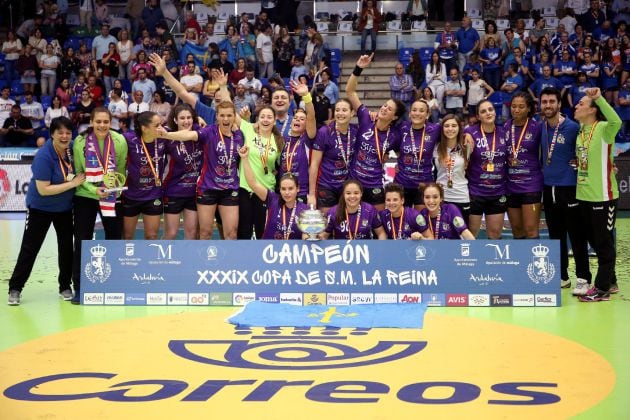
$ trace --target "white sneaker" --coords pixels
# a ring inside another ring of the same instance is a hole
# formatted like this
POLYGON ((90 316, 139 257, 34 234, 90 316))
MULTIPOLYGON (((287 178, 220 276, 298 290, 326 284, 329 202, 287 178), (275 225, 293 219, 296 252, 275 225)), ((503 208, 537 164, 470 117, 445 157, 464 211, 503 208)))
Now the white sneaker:
POLYGON ((565 280, 561 280, 561 288, 563 289, 570 288, 571 286, 571 280, 569 279, 565 280))
POLYGON ((577 278, 576 285, 572 292, 573 296, 582 296, 586 295, 589 289, 589 285, 586 279, 577 278))

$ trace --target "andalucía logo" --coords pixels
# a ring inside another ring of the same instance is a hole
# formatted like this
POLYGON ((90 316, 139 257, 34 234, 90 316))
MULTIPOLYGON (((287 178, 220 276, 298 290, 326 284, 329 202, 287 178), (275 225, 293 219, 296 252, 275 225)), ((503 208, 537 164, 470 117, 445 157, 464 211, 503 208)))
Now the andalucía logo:
POLYGON ((333 419, 347 418, 350 413, 356 418, 417 419, 419 415, 429 418, 569 418, 597 404, 614 389, 615 372, 605 359, 583 346, 555 336, 515 326, 472 318, 426 313, 423 330, 386 328, 382 329, 282 327, 252 328, 231 326, 224 321, 235 309, 219 309, 136 318, 80 328, 26 342, 0 354, 0 404, 3 418, 41 418, 57 412, 62 419, 144 419, 203 418, 240 419, 257 418, 284 419, 319 420, 324 416, 333 419), (597 377, 598 387, 593 387, 583 377, 597 377), (556 354, 571 354, 571 358, 558 358, 556 354))

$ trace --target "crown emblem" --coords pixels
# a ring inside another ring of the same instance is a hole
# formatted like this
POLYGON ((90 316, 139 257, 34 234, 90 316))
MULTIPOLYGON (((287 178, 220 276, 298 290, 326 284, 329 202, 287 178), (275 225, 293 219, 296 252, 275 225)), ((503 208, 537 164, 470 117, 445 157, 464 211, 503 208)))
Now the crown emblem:
POLYGON ((106 254, 107 250, 105 247, 99 244, 89 249, 93 257, 102 257, 106 254))
POLYGON ((549 248, 540 244, 539 245, 532 248, 532 251, 535 257, 541 258, 542 257, 546 257, 549 252, 549 248))

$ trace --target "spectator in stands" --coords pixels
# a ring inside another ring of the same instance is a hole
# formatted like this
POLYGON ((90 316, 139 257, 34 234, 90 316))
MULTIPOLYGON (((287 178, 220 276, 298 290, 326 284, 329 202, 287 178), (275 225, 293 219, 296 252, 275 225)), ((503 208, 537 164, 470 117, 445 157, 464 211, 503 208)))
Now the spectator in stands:
POLYGON ((86 71, 89 67, 90 63, 92 59, 92 54, 84 40, 81 40, 79 46, 79 51, 77 57, 80 61, 82 71, 86 71))
POLYGON ((305 48, 305 53, 304 64, 309 71, 309 75, 313 76, 315 72, 319 69, 319 64, 324 56, 323 38, 320 33, 317 32, 315 23, 307 28, 308 41, 305 48))
POLYGON ((178 52, 175 40, 172 34, 169 32, 168 27, 165 21, 160 21, 156 27, 156 33, 160 40, 163 50, 169 50, 172 56, 177 56, 178 52))
POLYGON ((82 92, 87 89, 87 86, 86 79, 83 73, 80 73, 77 78, 77 81, 73 84, 72 89, 74 102, 78 103, 81 99, 82 95, 82 92))
POLYGON ((115 47, 118 40, 110 34, 110 29, 109 24, 101 24, 101 33, 93 39, 92 44, 92 57, 100 62, 103 56, 109 53, 110 49, 109 45, 113 43, 115 47))
MULTIPOLYGON (((193 73, 196 74, 201 74, 201 69, 196 64, 194 54, 190 53, 189 52, 186 56, 185 63, 184 61, 179 69, 179 77, 189 74, 189 69, 188 64, 191 63, 194 65, 194 69, 193 73)), ((210 67, 214 66, 211 62, 210 67)))
POLYGON ((271 26, 267 26, 265 31, 260 31, 257 36, 256 43, 256 53, 258 61, 259 71, 259 77, 264 78, 270 78, 274 73, 274 68, 273 43, 272 39, 273 33, 271 26))
POLYGON ((10 116, 12 106, 17 103, 10 97, 10 87, 4 86, 0 92, 0 124, 4 124, 5 120, 10 116))
MULTIPOLYGON (((4 77, 10 87, 15 75, 16 67, 18 60, 23 49, 21 40, 16 35, 15 31, 9 29, 7 32, 7 40, 2 43, 2 52, 5 56, 4 63, 4 77)), ((25 74, 18 69, 18 74, 25 74)))
POLYGON ((94 17, 97 25, 101 25, 104 23, 111 24, 111 19, 109 16, 109 9, 107 3, 103 0, 94 0, 95 4, 94 5, 94 17))
POLYGON ((251 31, 250 33, 247 25, 242 27, 242 31, 240 33, 240 43, 242 52, 240 56, 241 58, 245 58, 249 64, 255 65, 256 61, 256 37, 251 31))
POLYGON ((495 42, 494 36, 487 39, 485 47, 481 50, 479 60, 483 65, 483 78, 494 90, 499 89, 501 78, 501 50, 495 42))
MULTIPOLYGON (((208 79, 203 82, 202 95, 202 102, 207 105, 211 105, 213 101, 216 92, 219 90, 220 86, 216 79, 219 73, 219 70, 215 68, 209 67, 207 70, 208 79)), ((185 87, 186 85, 180 80, 185 87)))
MULTIPOLYGON (((267 86, 262 86, 260 89, 260 95, 255 100, 256 107, 255 108, 254 115, 257 115, 261 109, 267 106, 271 106, 271 89, 267 86)), ((253 98, 254 98, 254 95, 249 95, 253 98)), ((247 90, 247 85, 245 85, 245 86, 247 90)), ((238 84, 243 84, 242 82, 238 84)))
POLYGON ((255 20, 254 27, 254 34, 257 35, 260 31, 264 32, 267 28, 271 26, 271 25, 268 19, 268 15, 266 11, 262 10, 261 11, 258 15, 255 20))
POLYGON ((165 101, 166 97, 163 90, 158 90, 153 94, 153 99, 148 109, 160 117, 160 125, 166 126, 168 117, 171 111, 171 104, 165 101))
POLYGON ((434 44, 434 48, 438 53, 441 61, 446 65, 447 69, 457 66, 456 51, 457 53, 457 43, 455 34, 451 29, 451 22, 445 22, 443 32, 437 34, 434 44))
POLYGON ((600 8, 600 0, 590 0, 590 8, 581 16, 581 20, 585 31, 589 33, 593 33, 598 26, 602 25, 606 17, 604 12, 600 8))
POLYGON ((193 11, 191 10, 186 10, 184 14, 185 18, 185 30, 192 29, 196 32, 197 36, 202 32, 201 28, 197 20, 193 11))
POLYGON ((201 45, 200 41, 201 39, 198 34, 197 31, 193 28, 186 28, 185 32, 184 33, 184 37, 182 40, 182 45, 189 43, 193 45, 201 45))
POLYGON ((81 69, 81 62, 75 55, 74 49, 72 47, 68 47, 65 52, 64 56, 62 57, 60 62, 58 74, 60 75, 60 79, 69 79, 70 84, 74 84, 81 69))
POLYGON ((291 71, 291 60, 295 52, 295 41, 289 34, 287 26, 281 26, 278 36, 274 44, 274 57, 276 65, 275 67, 278 73, 284 78, 289 78, 291 71))
POLYGON ((546 24, 544 17, 540 16, 534 19, 534 27, 529 32, 529 39, 531 44, 537 44, 541 38, 545 37, 549 42, 548 33, 546 29, 545 30, 546 24))
POLYGON ((495 46, 501 46, 501 37, 497 29, 496 22, 493 20, 486 20, 484 26, 484 32, 483 36, 480 40, 479 47, 481 49, 485 48, 489 39, 492 38, 495 40, 495 46))
POLYGON ((514 48, 512 57, 504 59, 504 78, 508 76, 509 70, 509 66, 512 64, 516 64, 517 68, 517 72, 523 77, 523 80, 527 80, 528 75, 530 74, 529 69, 529 62, 523 57, 522 52, 520 48, 514 48))
POLYGON ((52 120, 56 118, 61 116, 69 118, 69 114, 67 108, 62 105, 61 98, 56 95, 52 99, 51 105, 46 111, 44 121, 47 128, 50 128, 52 120))
POLYGON ((143 92, 143 97, 144 102, 149 103, 153 97, 153 93, 157 90, 156 86, 153 80, 147 78, 146 69, 142 68, 137 71, 138 76, 137 80, 133 82, 132 86, 132 90, 135 92, 139 90, 143 92))
POLYGON ((125 13, 125 17, 130 20, 131 26, 131 41, 135 40, 139 36, 140 25, 142 22, 141 17, 145 4, 145 0, 127 0, 126 4, 125 13))
POLYGON ((80 0, 79 10, 80 18, 80 25, 87 28, 88 32, 92 32, 92 18, 94 11, 95 7, 94 0, 80 0))
POLYGON ((508 75, 505 80, 501 87, 501 91, 504 92, 503 110, 502 115, 508 115, 509 110, 509 106, 511 102, 511 98, 525 86, 523 77, 521 75, 518 70, 518 64, 513 62, 508 65, 508 75))
POLYGON ((582 50, 578 50, 578 61, 584 61, 584 55, 588 53, 591 57, 592 61, 598 62, 600 58, 599 53, 599 47, 592 37, 593 36, 589 34, 585 36, 584 43, 581 49, 582 50))
POLYGON ((125 29, 121 29, 118 34, 118 41, 116 44, 116 48, 120 58, 119 69, 119 78, 131 79, 131 68, 132 58, 133 42, 129 38, 129 32, 125 29))
POLYGON ((612 25, 610 20, 606 19, 602 24, 602 25, 598 27, 594 30, 592 34, 595 41, 601 45, 603 45, 609 38, 613 38, 617 35, 612 25))
MULTIPOLYGON (((246 77, 246 62, 244 58, 239 58, 236 64, 236 68, 231 71, 228 78, 229 82, 229 86, 234 89, 240 80, 246 77)), ((237 110, 239 109, 237 106, 237 110)))
MULTIPOLYGON (((17 60, 15 68, 21 76, 20 81, 25 91, 34 91, 35 85, 38 85, 37 72, 39 65, 37 59, 33 53, 32 55, 32 47, 27 44, 24 48, 23 52, 17 60)), ((7 70, 5 68, 5 75, 7 70)))
POLYGON ((120 120, 128 118, 128 107, 126 102, 122 98, 122 90, 119 88, 113 88, 110 92, 111 101, 107 107, 111 115, 111 129, 120 132, 120 126, 119 124, 120 120))
POLYGON ((235 88, 235 95, 233 99, 234 107, 240 112, 241 108, 247 107, 252 115, 255 109, 255 104, 250 97, 245 96, 245 85, 237 84, 235 88))
POLYGON ((76 109, 73 115, 73 122, 79 134, 82 134, 88 129, 90 121, 90 116, 95 107, 94 103, 90 97, 90 92, 86 89, 82 91, 79 101, 76 106, 76 109))
POLYGON ((148 101, 145 101, 143 91, 139 90, 134 90, 133 95, 133 101, 128 107, 128 115, 130 122, 130 127, 133 131, 135 128, 134 120, 135 115, 149 110, 148 101))
POLYGON ((99 64, 99 63, 96 59, 92 59, 88 68, 87 69, 88 78, 92 75, 96 77, 96 83, 103 89, 104 89, 104 85, 102 77, 102 68, 99 64))
POLYGON ((561 82, 564 88, 567 92, 572 86, 575 82, 577 73, 577 66, 573 58, 571 58, 569 50, 563 50, 561 58, 555 63, 553 71, 554 76, 561 82))
POLYGON ((447 72, 445 64, 441 60, 437 52, 435 50, 431 56, 431 61, 427 65, 425 69, 426 84, 433 92, 439 107, 441 113, 443 109, 443 101, 445 85, 447 76, 447 72))
POLYGON ((3 142, 2 146, 9 147, 20 147, 33 146, 36 144, 28 144, 29 140, 34 133, 31 122, 29 119, 22 116, 20 106, 14 104, 11 108, 10 115, 4 122, 2 128, 0 128, 0 136, 3 136, 3 142))
POLYGON ((563 84, 556 78, 552 76, 552 67, 549 63, 542 65, 542 75, 538 78, 529 86, 528 90, 532 98, 539 98, 542 91, 547 88, 552 88, 556 89, 561 92, 563 96, 565 92, 563 84))
POLYGON ((72 101, 72 91, 69 80, 66 78, 62 79, 55 91, 55 95, 60 97, 63 106, 68 107, 72 101))
POLYGON ((434 96, 432 89, 428 87, 425 87, 422 92, 422 99, 428 104, 429 112, 430 116, 429 121, 433 123, 438 123, 440 116, 440 108, 438 103, 434 96))
POLYGON ((480 72, 476 69, 471 70, 471 79, 468 83, 467 100, 467 109, 469 115, 477 115, 477 105, 483 100, 485 100, 494 93, 494 88, 480 78, 480 72))
POLYGON ((551 61, 549 52, 543 51, 537 61, 533 66, 533 70, 530 73, 530 79, 535 80, 540 79, 543 75, 543 66, 550 66, 553 71, 553 65, 551 61))
POLYGON ((413 54, 411 57, 411 61, 406 68, 405 72, 411 76, 413 84, 416 89, 420 89, 420 87, 424 82, 425 78, 424 73, 424 67, 420 59, 419 54, 413 54))
POLYGON ((358 30, 361 34, 361 55, 366 55, 366 40, 369 34, 371 41, 371 53, 376 54, 377 35, 382 18, 379 10, 374 0, 366 0, 363 4, 363 8, 362 8, 359 21, 358 30))
MULTIPOLYGON (((530 45, 529 30, 526 29, 526 24, 524 19, 520 18, 517 19, 514 27, 513 28, 515 38, 522 40, 525 45, 530 45)), ((500 43, 496 44, 500 46, 500 43)))
POLYGON ((571 59, 575 60, 577 56, 577 52, 573 46, 569 42, 569 34, 565 30, 560 36, 560 42, 553 51, 553 62, 554 64, 561 59, 564 51, 567 51, 571 59))
POLYGON ((507 28, 504 32, 505 37, 506 41, 503 47, 503 60, 506 65, 513 60, 514 54, 514 49, 519 49, 521 52, 526 50, 525 44, 523 40, 519 38, 515 38, 514 34, 514 30, 511 28, 507 28))
POLYGON ((144 28, 148 30, 151 36, 153 36, 156 34, 156 30, 158 23, 164 20, 165 18, 159 4, 159 0, 148 0, 147 4, 142 11, 141 16, 144 28))
POLYGON ((245 85, 246 89, 246 95, 250 96, 255 103, 261 91, 262 85, 261 81, 254 77, 254 69, 251 67, 247 67, 246 72, 246 77, 241 80, 237 83, 245 85))
POLYGON ((449 72, 449 77, 445 85, 445 113, 449 114, 453 114, 461 118, 463 117, 464 99, 466 95, 466 84, 461 80, 458 68, 452 68, 449 72))
POLYGON ((194 62, 190 63, 191 62, 187 63, 188 69, 188 73, 180 78, 180 82, 186 89, 189 92, 198 100, 199 99, 199 95, 202 91, 203 85, 203 78, 199 74, 195 74, 194 69, 194 62))
POLYGON ((115 80, 118 76, 119 72, 120 57, 116 49, 116 44, 112 42, 109 45, 109 49, 107 53, 103 55, 101 60, 102 74, 106 92, 109 92, 112 88, 114 78, 115 80))
POLYGON ((582 25, 578 23, 574 29, 574 33, 570 35, 569 40, 570 44, 577 50, 575 51, 579 53, 581 48, 583 47, 584 41, 587 34, 584 31, 582 25))
POLYGON ((399 100, 404 103, 408 110, 415 98, 416 93, 416 89, 411 75, 404 73, 404 67, 402 63, 398 62, 395 66, 395 74, 390 77, 389 85, 390 87, 390 94, 391 98, 399 100))
POLYGON ((584 59, 583 63, 579 69, 586 74, 590 82, 591 86, 596 86, 600 83, 598 83, 600 75, 600 67, 595 63, 593 63, 591 53, 585 52, 583 57, 584 59))
POLYGON ((56 80, 57 68, 60 62, 59 57, 54 54, 52 45, 47 45, 45 54, 41 55, 38 61, 39 67, 41 71, 41 91, 42 95, 48 95, 53 96, 56 84, 56 80))
POLYGON ((137 55, 137 61, 132 67, 131 76, 132 74, 131 80, 137 81, 139 78, 139 74, 140 70, 144 70, 146 76, 152 74, 153 69, 147 61, 147 56, 145 51, 141 50, 137 55))
POLYGON ((422 30, 426 30, 426 24, 428 16, 428 8, 426 0, 409 0, 407 7, 407 13, 408 19, 412 22, 421 22, 419 29, 422 30))
POLYGON ((570 89, 568 97, 568 101, 571 108, 573 108, 579 103, 580 99, 586 95, 586 89, 592 87, 591 83, 588 78, 585 72, 579 71, 577 74, 577 81, 575 85, 570 89))
POLYGON ((225 74, 229 75, 232 70, 234 69, 234 65, 229 61, 228 56, 228 52, 226 49, 222 49, 220 52, 219 58, 214 60, 210 63, 209 67, 214 68, 218 68, 222 69, 225 74))
POLYGON ((241 18, 238 29, 239 33, 242 35, 245 28, 247 28, 248 34, 253 35, 254 33, 254 25, 252 25, 249 21, 249 13, 245 12, 241 13, 241 18))
MULTIPOLYGON (((325 67, 319 72, 320 78, 316 78, 315 81, 323 84, 325 88, 325 95, 329 100, 333 108, 338 100, 339 98, 339 89, 336 83, 331 79, 333 78, 332 73, 330 69, 325 67)), ((403 78, 408 75, 403 74, 403 78)))
POLYGON ((43 15, 36 15, 31 19, 25 19, 15 32, 15 34, 21 41, 24 46, 27 43, 30 36, 35 30, 37 28, 41 27, 43 20, 43 15))
POLYGON ((456 33, 456 37, 458 46, 458 63, 459 71, 462 71, 470 56, 473 52, 478 50, 480 45, 480 38, 476 29, 472 28, 472 22, 470 17, 464 16, 462 20, 462 25, 456 33))
POLYGON ((48 43, 44 37, 40 28, 36 28, 29 38, 28 42, 33 48, 33 53, 37 56, 38 60, 46 51, 46 47, 48 43))
POLYGON ((39 137, 47 137, 48 131, 44 125, 44 119, 45 115, 43 109, 42 104, 34 100, 33 93, 29 91, 25 91, 24 96, 24 102, 20 104, 22 115, 31 121, 31 124, 34 131, 33 140, 36 142, 39 137))
POLYGON ((601 89, 607 102, 611 104, 616 103, 619 92, 619 77, 621 73, 621 64, 615 63, 611 50, 604 49, 602 56, 601 73, 602 74, 601 81, 601 89))
MULTIPOLYGON (((127 92, 123 89, 122 81, 119 79, 115 79, 112 86, 115 88, 121 89, 121 99, 126 103, 128 103, 129 96, 127 92)), ((111 90, 108 94, 108 95, 111 101, 111 90)))
POLYGON ((565 29, 569 36, 575 33, 575 27, 577 24, 577 22, 573 8, 568 7, 564 9, 564 17, 558 23, 564 25, 565 29))
POLYGON ((90 75, 88 78, 88 84, 87 89, 93 102, 94 102, 96 107, 100 107, 104 103, 104 99, 103 90, 97 83, 97 77, 94 75, 90 75))
POLYGON ((300 76, 308 74, 308 70, 304 64, 303 61, 303 57, 301 56, 294 56, 293 59, 293 64, 291 72, 290 77, 291 80, 295 80, 299 78, 300 76))

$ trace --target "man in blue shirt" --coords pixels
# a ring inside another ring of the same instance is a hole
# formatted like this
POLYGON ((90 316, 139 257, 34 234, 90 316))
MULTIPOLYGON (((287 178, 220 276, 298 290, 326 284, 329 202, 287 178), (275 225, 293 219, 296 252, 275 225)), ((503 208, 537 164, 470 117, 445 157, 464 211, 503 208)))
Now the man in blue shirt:
POLYGON ((537 79, 532 83, 528 89, 533 98, 540 99, 540 95, 543 90, 549 88, 554 88, 560 90, 562 95, 564 95, 564 88, 562 84, 559 80, 552 76, 552 71, 550 65, 544 65, 542 70, 543 76, 537 79))
POLYGON ((451 31, 451 22, 445 22, 444 31, 437 34, 434 44, 434 49, 437 51, 440 58, 447 68, 447 72, 451 68, 457 66, 455 55, 457 51, 457 47, 456 34, 451 31))
POLYGON ((466 63, 468 58, 479 46, 480 38, 478 33, 472 26, 470 17, 466 16, 462 19, 462 25, 455 35, 458 43, 458 64, 460 72, 463 71, 463 68, 466 63))

